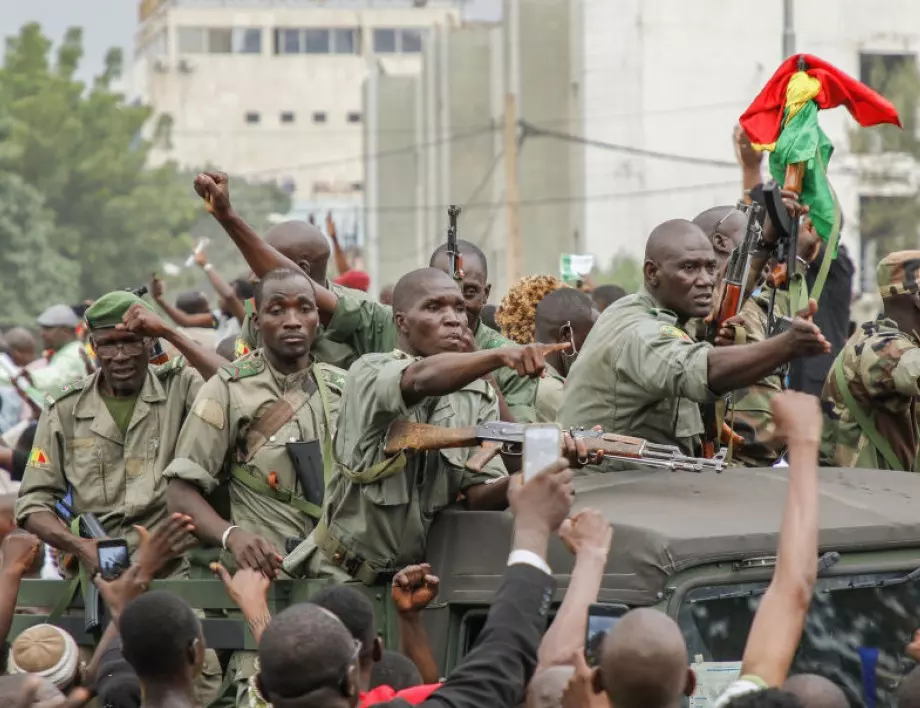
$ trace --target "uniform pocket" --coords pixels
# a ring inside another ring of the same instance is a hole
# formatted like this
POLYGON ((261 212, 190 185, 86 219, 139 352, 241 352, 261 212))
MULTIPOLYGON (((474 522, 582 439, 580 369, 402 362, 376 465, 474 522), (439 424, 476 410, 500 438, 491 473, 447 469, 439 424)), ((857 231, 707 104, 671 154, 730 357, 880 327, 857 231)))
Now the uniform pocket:
POLYGON ((75 438, 68 441, 72 463, 66 467, 66 477, 73 490, 75 508, 82 510, 96 509, 109 504, 110 500, 104 483, 103 462, 103 454, 93 438, 75 438))
POLYGON ((369 484, 360 485, 360 489, 367 499, 380 506, 392 506, 407 505, 410 500, 407 477, 406 473, 399 473, 383 480, 369 484))

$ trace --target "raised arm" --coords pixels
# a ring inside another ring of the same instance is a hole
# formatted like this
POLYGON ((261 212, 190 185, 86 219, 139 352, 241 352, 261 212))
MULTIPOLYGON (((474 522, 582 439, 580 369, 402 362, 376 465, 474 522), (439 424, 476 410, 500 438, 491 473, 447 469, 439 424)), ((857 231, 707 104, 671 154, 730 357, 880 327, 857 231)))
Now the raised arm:
POLYGON ((206 252, 203 249, 194 255, 196 264, 202 269, 215 291, 227 305, 231 311, 231 313, 241 324, 246 316, 245 306, 239 298, 234 290, 222 277, 219 273, 208 261, 206 252))
POLYGON ((340 276, 352 269, 351 268, 346 256, 337 238, 337 232, 334 220, 332 218, 331 212, 328 212, 326 218, 326 225, 327 233, 332 243, 334 256, 337 270, 340 276))
POLYGON ((769 687, 781 687, 787 675, 800 640, 817 577, 818 551, 818 489, 817 460, 821 436, 822 418, 817 399, 802 393, 787 391, 772 397, 771 403, 778 436, 785 437, 789 450, 789 487, 780 533, 776 564, 772 580, 755 615, 747 640, 742 663, 742 675, 759 677, 769 687))
MULTIPOLYGON (((229 182, 226 174, 215 172, 205 172, 197 175, 194 186, 196 191, 205 202, 206 208, 214 217, 234 243, 256 276, 260 278, 270 271, 281 268, 307 271, 304 266, 291 260, 265 242, 233 208, 230 201, 229 182)), ((336 295, 319 284, 315 283, 316 299, 322 322, 327 324, 335 310, 338 299, 336 295)))
POLYGON ((183 311, 171 304, 165 297, 165 289, 162 281, 158 277, 154 275, 151 282, 150 293, 156 303, 166 314, 171 320, 181 327, 210 328, 214 326, 214 317, 209 313, 202 313, 190 314, 183 311))
POLYGON ((124 314, 124 322, 117 327, 132 332, 140 336, 164 339, 170 343, 185 357, 189 364, 199 372, 205 380, 211 378, 220 368, 226 364, 225 360, 214 351, 201 346, 180 332, 170 327, 153 312, 137 302, 124 314))

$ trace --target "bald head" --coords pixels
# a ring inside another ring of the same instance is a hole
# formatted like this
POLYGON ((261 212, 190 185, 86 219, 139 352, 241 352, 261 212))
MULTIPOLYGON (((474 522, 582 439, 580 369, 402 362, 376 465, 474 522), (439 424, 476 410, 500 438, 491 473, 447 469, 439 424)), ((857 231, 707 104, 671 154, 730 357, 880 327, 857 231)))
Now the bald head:
POLYGON ((4 337, 11 356, 16 364, 21 367, 27 365, 36 359, 36 340, 32 333, 23 327, 18 326, 12 328, 5 333, 4 337))
POLYGON ((682 319, 705 316, 709 314, 718 263, 713 247, 706 234, 695 224, 682 218, 663 222, 652 231, 647 241, 643 271, 645 285, 661 307, 673 311, 682 319))
POLYGON ((419 302, 432 290, 445 288, 459 290, 459 287, 453 279, 443 271, 432 267, 413 270, 401 277, 393 289, 393 302, 392 306, 394 312, 406 312, 415 304, 419 302))
POLYGON ((656 610, 644 608, 631 611, 622 617, 608 635, 604 644, 601 665, 604 686, 611 703, 618 708, 668 708, 679 705, 681 696, 688 695, 694 688, 688 666, 688 656, 685 642, 678 626, 670 617, 656 610))
POLYGON ((747 219, 744 213, 733 206, 718 206, 706 210, 698 215, 693 221, 709 238, 720 261, 727 260, 733 249, 739 246, 743 240, 747 225, 747 219))
POLYGON ((813 674, 802 674, 788 677, 782 690, 797 696, 806 708, 849 708, 849 702, 841 688, 824 677, 813 674))
POLYGON ((273 226, 265 235, 265 241, 308 273, 315 282, 325 285, 327 278, 327 269, 331 251, 328 239, 316 226, 304 221, 288 221, 273 226))

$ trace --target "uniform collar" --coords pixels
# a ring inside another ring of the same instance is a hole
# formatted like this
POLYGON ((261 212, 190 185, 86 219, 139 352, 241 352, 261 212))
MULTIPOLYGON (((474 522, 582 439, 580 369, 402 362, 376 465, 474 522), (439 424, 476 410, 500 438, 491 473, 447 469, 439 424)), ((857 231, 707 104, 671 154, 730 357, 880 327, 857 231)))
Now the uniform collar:
POLYGON ((258 358, 262 361, 272 377, 279 386, 284 390, 300 386, 305 378, 309 375, 312 369, 313 363, 312 357, 306 367, 290 374, 284 374, 272 366, 266 356, 264 356, 264 350, 259 350, 253 353, 253 358, 258 358))
MULTIPOLYGON (((74 418, 79 419, 93 419, 90 431, 118 443, 124 443, 124 437, 110 414, 99 389, 102 373, 98 371, 93 374, 89 383, 80 393, 74 406, 74 418)), ((134 412, 128 430, 129 432, 141 422, 150 413, 151 405, 166 401, 167 397, 162 385, 152 367, 148 366, 147 375, 137 397, 134 412)))

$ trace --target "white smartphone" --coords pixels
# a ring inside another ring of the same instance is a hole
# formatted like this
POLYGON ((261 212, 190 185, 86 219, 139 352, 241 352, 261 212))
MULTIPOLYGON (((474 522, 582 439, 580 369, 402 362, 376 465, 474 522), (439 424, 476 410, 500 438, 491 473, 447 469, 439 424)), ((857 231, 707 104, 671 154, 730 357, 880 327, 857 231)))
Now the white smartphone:
POLYGON ((524 432, 523 455, 523 476, 525 484, 560 456, 562 448, 562 430, 557 424, 533 424, 527 426, 524 432))

